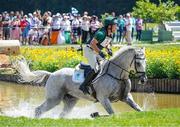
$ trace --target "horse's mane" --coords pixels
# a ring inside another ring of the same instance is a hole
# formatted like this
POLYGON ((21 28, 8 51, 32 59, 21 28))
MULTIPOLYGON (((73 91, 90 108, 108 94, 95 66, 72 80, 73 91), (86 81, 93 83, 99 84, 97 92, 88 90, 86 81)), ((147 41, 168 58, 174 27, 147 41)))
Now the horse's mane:
POLYGON ((131 46, 124 46, 121 48, 116 52, 115 51, 115 55, 109 60, 114 60, 118 57, 120 57, 120 55, 124 54, 126 51, 135 50, 135 48, 131 46))

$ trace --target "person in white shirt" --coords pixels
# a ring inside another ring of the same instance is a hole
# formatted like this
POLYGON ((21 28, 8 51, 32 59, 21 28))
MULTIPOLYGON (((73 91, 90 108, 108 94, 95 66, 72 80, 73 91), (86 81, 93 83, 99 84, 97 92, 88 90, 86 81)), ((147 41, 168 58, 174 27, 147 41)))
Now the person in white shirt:
POLYGON ((91 19, 90 26, 90 36, 92 37, 96 31, 100 28, 100 22, 98 21, 98 17, 94 15, 93 15, 91 19))
POLYGON ((131 45, 132 43, 131 33, 132 31, 132 22, 129 12, 128 14, 127 12, 125 21, 126 31, 126 39, 128 43, 128 45, 131 45))
POLYGON ((65 42, 69 44, 70 42, 71 44, 71 34, 70 36, 71 28, 71 23, 68 18, 70 18, 68 16, 64 15, 63 20, 61 22, 61 32, 64 32, 65 42))
POLYGON ((52 28, 51 33, 50 36, 51 34, 50 40, 51 44, 57 44, 58 35, 59 35, 61 21, 60 17, 60 13, 56 13, 58 14, 54 15, 52 21, 51 26, 52 28))
POLYGON ((87 15, 84 15, 82 21, 81 25, 82 33, 82 43, 86 43, 87 41, 89 31, 90 27, 90 23, 87 15))
POLYGON ((79 20, 78 20, 76 15, 75 15, 73 20, 72 21, 72 34, 73 38, 72 39, 72 43, 77 43, 78 34, 78 30, 80 23, 79 25, 79 20))
POLYGON ((30 28, 30 31, 28 33, 29 45, 33 44, 33 42, 38 42, 38 28, 36 24, 31 30, 30 28))
POLYGON ((81 43, 82 30, 81 27, 82 19, 80 14, 77 14, 77 18, 79 22, 78 33, 78 39, 81 43))

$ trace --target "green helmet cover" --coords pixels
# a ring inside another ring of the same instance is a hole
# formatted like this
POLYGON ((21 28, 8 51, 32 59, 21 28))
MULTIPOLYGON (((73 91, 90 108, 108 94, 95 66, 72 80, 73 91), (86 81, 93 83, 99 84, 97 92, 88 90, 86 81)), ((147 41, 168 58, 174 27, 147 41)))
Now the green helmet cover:
POLYGON ((111 16, 112 17, 109 17, 105 18, 104 22, 104 26, 107 27, 109 25, 113 25, 117 24, 117 22, 116 18, 111 16))

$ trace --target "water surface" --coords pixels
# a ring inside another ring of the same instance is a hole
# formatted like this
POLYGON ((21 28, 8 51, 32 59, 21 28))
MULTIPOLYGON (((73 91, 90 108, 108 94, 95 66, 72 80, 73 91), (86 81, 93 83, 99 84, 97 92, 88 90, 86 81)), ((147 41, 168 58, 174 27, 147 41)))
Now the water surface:
MULTIPOLYGON (((4 82, 0 82, 0 113, 1 115, 12 116, 22 116, 33 117, 34 115, 34 111, 35 107, 39 106, 44 100, 45 93, 44 92, 44 87, 40 87, 27 85, 20 85, 12 83, 4 82)), ((145 110, 153 110, 167 108, 175 108, 180 107, 180 95, 176 94, 159 94, 149 93, 151 94, 145 93, 132 93, 134 100, 145 110)), ((88 118, 90 114, 97 111, 101 114, 107 114, 106 112, 101 105, 101 104, 97 103, 95 104, 91 102, 84 100, 80 100, 75 107, 72 112, 72 113, 67 116, 69 118, 88 118)), ((113 108, 117 114, 118 113, 125 112, 134 111, 133 109, 126 104, 122 102, 117 102, 112 104, 113 108)), ((60 104, 53 109, 43 115, 42 117, 54 118, 58 118, 58 116, 62 110, 63 104, 60 104)))

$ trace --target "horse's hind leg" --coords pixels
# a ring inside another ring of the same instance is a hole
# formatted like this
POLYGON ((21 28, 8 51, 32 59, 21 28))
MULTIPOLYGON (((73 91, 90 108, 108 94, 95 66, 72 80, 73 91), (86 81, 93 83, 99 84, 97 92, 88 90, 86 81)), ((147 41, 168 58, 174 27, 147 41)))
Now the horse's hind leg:
POLYGON ((59 117, 62 117, 60 118, 64 117, 69 113, 70 113, 77 102, 79 100, 77 98, 70 95, 65 95, 63 99, 64 107, 63 106, 63 111, 61 112, 59 117))
POLYGON ((49 98, 47 99, 46 100, 46 101, 38 107, 35 109, 35 116, 36 118, 40 117, 41 114, 51 109, 60 103, 61 99, 59 98, 49 98))
POLYGON ((141 107, 134 101, 132 96, 131 93, 128 93, 128 95, 124 101, 133 108, 137 111, 143 111, 141 107))

